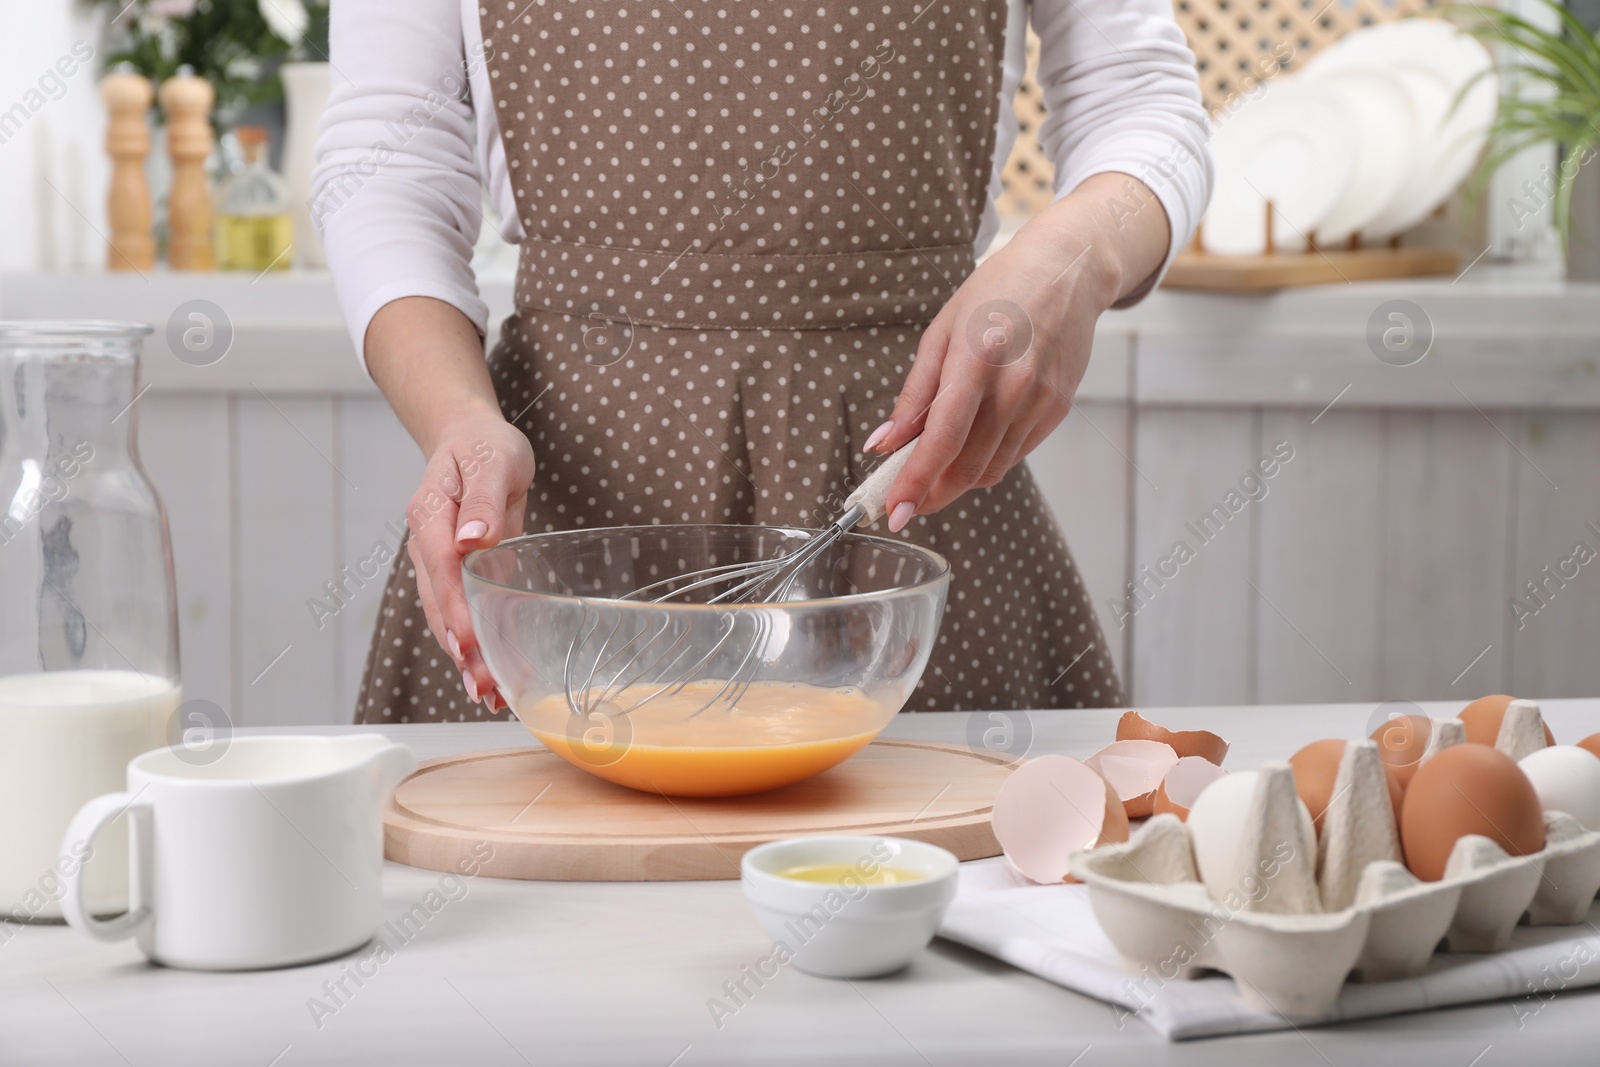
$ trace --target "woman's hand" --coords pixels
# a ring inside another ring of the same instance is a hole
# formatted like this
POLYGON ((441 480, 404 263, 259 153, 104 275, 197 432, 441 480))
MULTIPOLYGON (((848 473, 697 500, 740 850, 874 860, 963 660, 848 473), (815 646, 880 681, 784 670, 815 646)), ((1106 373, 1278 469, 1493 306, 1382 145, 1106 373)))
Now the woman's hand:
POLYGON ((920 435, 917 448, 889 492, 890 530, 902 529, 913 515, 938 511, 972 488, 993 486, 1065 419, 1089 360, 1095 323, 1101 313, 1155 271, 1165 255, 1170 235, 1164 210, 1147 187, 1126 175, 1107 173, 1092 177, 1024 226, 1012 241, 976 269, 928 327, 889 421, 870 436, 865 447, 886 456, 920 435))
POLYGON ((407 520, 411 533, 407 549, 416 571, 418 590, 430 630, 461 672, 468 695, 493 710, 506 703, 495 688, 472 627, 463 587, 462 560, 467 553, 521 534, 528 490, 535 471, 535 459, 527 437, 495 413, 492 418, 480 417, 440 429, 421 483, 407 507, 407 520))
POLYGON ((429 628, 461 672, 468 695, 494 709, 506 702, 496 690, 473 631, 463 589, 461 568, 464 555, 521 533, 527 493, 536 469, 529 439, 503 418, 486 365, 482 339, 466 316, 449 304, 426 297, 407 297, 384 305, 369 323, 365 343, 368 368, 428 460, 422 482, 407 507, 408 553, 416 569, 417 585, 429 628))

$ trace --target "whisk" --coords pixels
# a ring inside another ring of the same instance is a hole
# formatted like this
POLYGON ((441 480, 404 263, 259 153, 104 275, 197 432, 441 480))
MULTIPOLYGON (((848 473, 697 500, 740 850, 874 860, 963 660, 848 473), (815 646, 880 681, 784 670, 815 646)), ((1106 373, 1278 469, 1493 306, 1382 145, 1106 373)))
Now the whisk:
MULTIPOLYGON (((685 716, 691 719, 717 706, 732 709, 754 681, 772 633, 773 621, 766 612, 725 612, 725 625, 708 650, 696 657, 690 628, 679 625, 676 638, 666 636, 675 624, 672 611, 662 611, 659 621, 639 620, 632 635, 618 638, 625 620, 620 615, 603 639, 586 671, 581 666, 602 622, 596 617, 591 625, 587 609, 567 656, 564 681, 569 710, 585 719, 599 712, 607 716, 626 715, 659 698, 679 694, 744 629, 749 639, 748 649, 715 692, 685 716), (603 686, 596 685, 596 677, 608 678, 603 686)), ((875 523, 885 512, 889 489, 915 449, 915 439, 878 465, 844 501, 843 509, 831 523, 794 549, 765 560, 735 562, 698 569, 641 587, 618 599, 668 605, 722 584, 727 587, 696 602, 710 604, 772 603, 786 600, 806 567, 857 525, 875 523)))

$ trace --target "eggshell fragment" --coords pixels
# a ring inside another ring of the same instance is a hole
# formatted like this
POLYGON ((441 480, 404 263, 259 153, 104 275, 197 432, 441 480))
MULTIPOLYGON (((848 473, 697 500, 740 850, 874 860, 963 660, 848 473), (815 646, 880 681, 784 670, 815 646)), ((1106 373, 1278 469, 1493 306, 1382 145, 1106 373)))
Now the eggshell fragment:
POLYGON ((1230 745, 1217 735, 1208 731, 1173 731, 1148 721, 1137 712, 1129 710, 1122 715, 1117 725, 1116 740, 1146 740, 1164 743, 1172 747, 1179 757, 1198 756, 1218 765, 1222 764, 1230 745))
POLYGON ((1069 880, 1068 858, 1074 852, 1109 842, 1127 841, 1130 832, 1123 805, 1107 781, 1079 760, 1059 755, 1047 755, 1028 760, 1013 771, 995 797, 991 826, 1011 866, 1031 881, 1047 885, 1069 880))
POLYGON ((1207 786, 1219 778, 1226 776, 1228 772, 1211 761, 1201 756, 1182 756, 1167 773, 1157 791, 1153 805, 1153 814, 1172 814, 1181 820, 1186 820, 1194 803, 1207 786))
POLYGON ((1420 880, 1437 881, 1442 877, 1455 842, 1468 835, 1487 837, 1511 856, 1530 855, 1543 849, 1545 837, 1543 809, 1531 781, 1510 757, 1491 746, 1470 741, 1441 750, 1419 768, 1406 791, 1400 814, 1401 838, 1407 866, 1420 880))
POLYGON ((1417 768, 1423 760, 1434 733, 1432 720, 1420 714, 1408 714, 1389 719, 1372 732, 1370 739, 1377 742, 1380 756, 1387 772, 1402 792, 1406 789, 1417 768))
POLYGON ((1600 759, 1586 749, 1575 746, 1549 746, 1538 749, 1519 760, 1518 765, 1530 780, 1545 811, 1560 811, 1572 816, 1587 830, 1600 830, 1600 759))
POLYGON ((1121 800, 1129 817, 1144 817, 1152 814, 1155 794, 1167 773, 1178 762, 1179 756, 1171 746, 1162 742, 1143 740, 1114 741, 1084 761, 1085 765, 1103 777, 1121 800))
MULTIPOLYGON (((1290 757, 1289 763, 1293 771, 1297 793, 1308 809, 1319 839, 1323 832, 1326 810, 1336 793, 1336 784, 1348 743, 1342 739, 1328 739, 1309 743, 1290 757)), ((1391 806, 1394 811, 1399 811, 1403 791, 1390 767, 1380 764, 1383 768, 1391 806)), ((1372 742, 1375 752, 1381 753, 1378 743, 1372 742)))
MULTIPOLYGON (((1464 724, 1467 742, 1492 746, 1496 743, 1507 708, 1516 698, 1501 694, 1482 697, 1469 703, 1457 716, 1464 724)), ((1555 741, 1547 725, 1543 728, 1547 745, 1554 745, 1555 741)))

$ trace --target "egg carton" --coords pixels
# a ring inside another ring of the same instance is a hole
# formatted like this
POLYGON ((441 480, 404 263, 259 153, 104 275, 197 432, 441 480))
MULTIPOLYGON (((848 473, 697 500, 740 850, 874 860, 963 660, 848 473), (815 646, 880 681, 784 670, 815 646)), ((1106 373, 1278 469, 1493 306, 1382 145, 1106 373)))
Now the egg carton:
MULTIPOLYGON (((1540 853, 1512 857, 1487 837, 1470 835, 1457 840, 1439 882, 1421 882, 1399 861, 1399 845, 1378 749, 1371 741, 1346 746, 1320 841, 1305 838, 1305 818, 1287 762, 1262 766, 1242 832, 1238 887, 1216 899, 1201 882, 1187 825, 1171 814, 1153 816, 1125 842, 1074 853, 1070 872, 1088 886, 1091 905, 1108 939, 1127 959, 1156 967, 1163 977, 1190 978, 1210 969, 1231 975, 1246 1003, 1291 1019, 1324 1017, 1332 1008, 1346 979, 1374 982, 1406 978, 1422 972, 1435 952, 1484 953, 1505 950, 1518 923, 1565 925, 1583 922, 1600 888, 1600 837, 1563 812, 1545 812, 1546 844, 1540 853)), ((1509 714, 1496 745, 1506 751, 1528 744, 1527 716, 1509 714)), ((1464 739, 1458 720, 1436 725, 1430 752, 1464 739)))

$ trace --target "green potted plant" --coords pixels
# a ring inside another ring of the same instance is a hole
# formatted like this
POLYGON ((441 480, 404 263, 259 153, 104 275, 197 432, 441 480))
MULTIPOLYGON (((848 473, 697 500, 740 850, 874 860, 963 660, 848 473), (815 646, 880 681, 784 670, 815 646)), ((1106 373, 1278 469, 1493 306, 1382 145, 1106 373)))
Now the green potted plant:
POLYGON ((217 109, 225 126, 246 106, 282 100, 283 91, 278 74, 282 63, 298 59, 327 60, 328 0, 131 0, 93 0, 113 13, 107 29, 106 66, 125 63, 159 83, 185 65, 210 81, 217 94, 217 109))
POLYGON ((1528 201, 1514 200, 1510 210, 1537 213, 1547 204, 1566 253, 1569 280, 1600 280, 1600 164, 1592 164, 1600 144, 1600 38, 1559 0, 1538 0, 1556 14, 1555 28, 1541 26, 1514 12, 1477 4, 1449 7, 1450 14, 1468 32, 1504 57, 1497 63, 1503 84, 1509 86, 1490 132, 1490 148, 1480 168, 1480 184, 1517 153, 1537 144, 1556 144, 1559 161, 1547 181, 1528 191, 1528 201))

